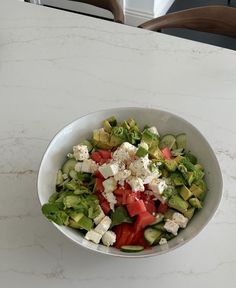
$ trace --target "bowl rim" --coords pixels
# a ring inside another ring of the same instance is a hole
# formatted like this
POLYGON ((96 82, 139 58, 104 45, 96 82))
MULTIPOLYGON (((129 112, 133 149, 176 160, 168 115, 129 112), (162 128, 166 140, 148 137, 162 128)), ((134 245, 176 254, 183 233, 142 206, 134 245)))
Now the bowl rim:
POLYGON ((216 205, 212 211, 210 217, 204 223, 200 229, 193 233, 191 235, 187 240, 181 241, 173 247, 160 251, 152 253, 146 254, 140 254, 120 252, 120 254, 111 252, 108 252, 97 249, 91 247, 87 247, 78 242, 70 236, 63 230, 61 226, 51 221, 49 222, 52 224, 68 239, 77 245, 83 248, 92 252, 115 257, 136 259, 141 258, 152 257, 162 255, 170 252, 188 243, 198 235, 205 229, 207 225, 214 217, 217 211, 222 200, 223 194, 223 179, 222 172, 220 167, 219 162, 211 146, 204 135, 191 123, 183 117, 164 109, 155 108, 141 107, 129 106, 131 107, 116 107, 98 110, 87 113, 78 118, 76 118, 70 122, 66 124, 56 132, 46 147, 40 161, 37 177, 37 196, 42 208, 43 203, 41 202, 39 189, 40 183, 40 179, 42 167, 50 147, 62 131, 72 125, 76 122, 91 115, 99 113, 111 111, 111 115, 114 111, 127 110, 137 110, 144 111, 148 110, 157 113, 157 112, 166 113, 179 119, 185 122, 194 130, 198 132, 200 136, 204 139, 215 161, 216 167, 219 173, 220 179, 220 186, 219 191, 221 192, 218 201, 216 205))

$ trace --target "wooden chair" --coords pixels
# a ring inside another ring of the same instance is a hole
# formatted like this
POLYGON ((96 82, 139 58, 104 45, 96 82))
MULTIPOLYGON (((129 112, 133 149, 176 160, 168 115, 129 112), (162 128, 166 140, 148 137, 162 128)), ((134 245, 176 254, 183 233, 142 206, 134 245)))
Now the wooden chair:
POLYGON ((153 31, 160 31, 165 28, 183 28, 195 30, 228 36, 232 37, 236 37, 236 8, 229 7, 225 6, 206 6, 202 7, 184 10, 168 14, 146 22, 140 25, 139 24, 139 28, 147 29, 153 31))
POLYGON ((123 10, 117 1, 118 0, 69 0, 71 1, 84 3, 108 10, 112 13, 114 17, 114 21, 120 23, 124 24, 124 15, 123 10))

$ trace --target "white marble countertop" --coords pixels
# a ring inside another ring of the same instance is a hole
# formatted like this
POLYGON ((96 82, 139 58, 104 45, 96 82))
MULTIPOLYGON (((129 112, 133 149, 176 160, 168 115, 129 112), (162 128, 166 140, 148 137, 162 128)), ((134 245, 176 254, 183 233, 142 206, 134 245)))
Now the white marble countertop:
POLYGON ((15 0, 1 0, 0 19, 0 145, 1 149, 0 168, 0 287, 72 287, 125 287, 134 288, 146 286, 196 288, 200 287, 229 288, 236 288, 236 191, 236 127, 236 52, 163 35, 87 17, 19 2, 15 0), (224 179, 224 197, 216 215, 204 231, 191 242, 171 253, 157 257, 136 260, 118 259, 90 253, 70 242, 41 215, 36 186, 36 179, 41 157, 48 143, 57 130, 74 119, 94 110, 119 106, 138 106, 162 108, 181 115, 193 123, 206 136, 213 148, 220 162, 224 179))

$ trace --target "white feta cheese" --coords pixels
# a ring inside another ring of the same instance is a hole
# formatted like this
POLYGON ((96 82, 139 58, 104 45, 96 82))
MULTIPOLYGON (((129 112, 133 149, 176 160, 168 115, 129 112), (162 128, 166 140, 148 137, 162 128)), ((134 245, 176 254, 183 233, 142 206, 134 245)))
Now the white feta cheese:
POLYGON ((114 178, 119 184, 123 186, 124 185, 124 181, 131 175, 131 171, 126 169, 119 171, 114 177, 114 178))
POLYGON ((102 241, 105 246, 109 246, 108 247, 113 245, 116 241, 116 234, 112 231, 107 231, 102 237, 102 241))
POLYGON ((161 238, 159 242, 159 245, 162 245, 167 244, 167 239, 165 238, 161 238))
POLYGON ((183 215, 181 213, 175 212, 172 217, 172 220, 182 228, 185 228, 186 227, 188 222, 188 218, 187 218, 183 215))
POLYGON ((132 159, 133 157, 134 159, 137 149, 138 148, 128 142, 123 142, 120 147, 114 152, 112 156, 113 160, 114 160, 118 162, 130 163, 132 159))
POLYGON ((144 187, 142 179, 138 177, 134 176, 129 176, 131 177, 127 178, 127 183, 130 185, 133 192, 142 191, 146 190, 145 189, 145 187, 144 187))
POLYGON ((102 237, 102 235, 95 231, 93 230, 91 230, 87 232, 85 236, 85 240, 86 239, 95 243, 96 244, 98 244, 100 241, 102 237))
POLYGON ((96 162, 91 159, 86 159, 82 162, 78 162, 75 166, 75 170, 78 172, 95 173, 96 169, 97 171, 98 165, 97 166, 96 162))
POLYGON ((101 221, 95 228, 94 231, 98 233, 103 236, 108 230, 110 227, 112 222, 110 218, 107 216, 105 216, 101 221))
POLYGON ((159 134, 157 128, 154 126, 151 127, 147 129, 154 134, 159 136, 159 134))
POLYGON ((153 191, 153 193, 155 197, 159 197, 164 191, 168 186, 167 185, 165 181, 166 180, 162 180, 160 179, 156 178, 154 179, 148 184, 148 188, 152 191, 153 191))
POLYGON ((103 181, 104 192, 107 193, 113 192, 117 187, 117 183, 115 179, 113 178, 115 177, 111 177, 103 181))
POLYGON ((79 145, 73 147, 73 153, 76 160, 81 161, 82 161, 89 158, 89 153, 88 149, 86 145, 79 144, 79 145))
POLYGON ((114 211, 114 206, 117 202, 115 195, 111 192, 103 192, 103 196, 105 197, 109 204, 111 209, 114 211))
POLYGON ((179 225, 173 221, 169 219, 167 219, 164 226, 164 229, 169 232, 176 236, 179 228, 179 225))
POLYGON ((100 213, 97 217, 96 216, 93 220, 96 225, 100 223, 101 221, 105 216, 105 215, 100 205, 99 206, 100 213))
POLYGON ((119 170, 119 165, 115 163, 110 163, 108 164, 104 164, 98 168, 99 171, 105 179, 109 177, 113 176, 117 174, 119 170))
POLYGON ((129 165, 129 169, 131 170, 132 174, 133 175, 142 178, 144 180, 145 178, 151 174, 152 174, 148 167, 150 163, 150 161, 148 157, 148 155, 144 156, 146 157, 141 157, 135 160, 129 165))

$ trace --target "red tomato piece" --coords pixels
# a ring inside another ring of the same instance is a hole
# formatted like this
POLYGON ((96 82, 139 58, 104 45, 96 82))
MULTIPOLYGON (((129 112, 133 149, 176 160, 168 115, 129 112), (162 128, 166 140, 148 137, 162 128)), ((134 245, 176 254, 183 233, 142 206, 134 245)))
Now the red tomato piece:
POLYGON ((104 180, 105 179, 102 174, 101 174, 99 170, 98 169, 95 173, 95 175, 96 177, 104 180))
POLYGON ((106 200, 101 203, 100 204, 101 207, 103 211, 106 215, 109 213, 111 209, 109 204, 107 200, 106 200))
POLYGON ((164 147, 166 148, 161 149, 161 151, 165 159, 170 160, 172 157, 171 151, 168 147, 164 147))
POLYGON ((138 198, 136 194, 137 193, 130 192, 132 193, 130 193, 127 195, 126 204, 131 204, 138 200, 138 198))
POLYGON ((95 187, 97 188, 95 188, 97 192, 101 193, 104 192, 103 179, 99 178, 96 178, 95 181, 95 187))
POLYGON ((161 202, 158 207, 157 210, 158 213, 160 213, 164 214, 168 209, 168 205, 164 203, 161 202))
POLYGON ((156 219, 156 218, 147 211, 143 212, 138 215, 135 223, 136 231, 138 231, 144 228, 148 225, 152 224, 156 219))
POLYGON ((125 191, 125 189, 121 187, 118 187, 113 193, 117 196, 123 196, 123 195, 125 191))
POLYGON ((130 216, 132 217, 146 211, 146 208, 144 203, 143 200, 136 200, 136 201, 127 205, 127 209, 128 211, 130 216))
POLYGON ((92 152, 91 155, 91 159, 95 161, 95 162, 100 164, 103 158, 102 157, 99 152, 92 152))
POLYGON ((124 245, 129 245, 132 243, 133 231, 133 225, 127 223, 123 223, 119 225, 117 225, 114 229, 115 234, 116 232, 116 240, 115 247, 118 248, 119 248, 124 245))
POLYGON ((101 156, 103 159, 107 160, 112 158, 112 156, 111 151, 107 150, 98 150, 98 152, 101 156))
POLYGON ((146 193, 142 193, 141 198, 143 200, 146 207, 146 210, 150 213, 152 214, 156 212, 155 200, 154 202, 153 198, 155 197, 146 193))

